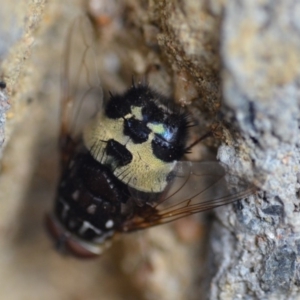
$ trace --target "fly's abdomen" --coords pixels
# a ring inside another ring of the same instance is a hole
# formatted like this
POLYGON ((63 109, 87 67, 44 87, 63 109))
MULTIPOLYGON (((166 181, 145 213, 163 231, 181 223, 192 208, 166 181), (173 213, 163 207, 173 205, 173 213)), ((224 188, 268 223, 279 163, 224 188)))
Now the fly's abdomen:
POLYGON ((79 242, 95 244, 101 244, 114 235, 115 231, 118 231, 121 226, 130 213, 127 206, 129 198, 128 190, 126 186, 114 176, 108 167, 98 162, 86 151, 77 155, 70 161, 69 166, 65 171, 63 175, 58 189, 54 212, 55 218, 62 228, 60 231, 64 231, 59 238, 56 233, 56 237, 61 243, 65 243, 64 238, 71 236, 77 238, 79 242))

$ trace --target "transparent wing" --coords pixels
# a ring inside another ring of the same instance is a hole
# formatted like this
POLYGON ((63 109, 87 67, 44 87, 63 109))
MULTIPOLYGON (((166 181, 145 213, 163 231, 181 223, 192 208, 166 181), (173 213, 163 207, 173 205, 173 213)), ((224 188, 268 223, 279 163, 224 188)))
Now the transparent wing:
MULTIPOLYGON (((127 221, 124 228, 128 231, 136 230, 173 221, 182 217, 221 206, 249 196, 255 192, 255 187, 236 176, 226 173, 225 169, 217 162, 192 162, 185 161, 177 163, 175 170, 171 174, 172 177, 166 191, 155 201, 151 199, 145 202, 143 206, 138 207, 134 217, 127 221)), ((142 203, 141 199, 133 199, 140 205, 142 203)))
POLYGON ((103 97, 103 93, 100 80, 96 49, 94 44, 95 38, 95 34, 92 25, 86 16, 80 16, 75 19, 70 28, 67 35, 63 64, 61 83, 61 126, 60 145, 63 156, 62 158, 64 162, 72 155, 71 151, 74 147, 74 144, 83 125, 90 117, 94 116, 97 111, 102 108, 103 97))

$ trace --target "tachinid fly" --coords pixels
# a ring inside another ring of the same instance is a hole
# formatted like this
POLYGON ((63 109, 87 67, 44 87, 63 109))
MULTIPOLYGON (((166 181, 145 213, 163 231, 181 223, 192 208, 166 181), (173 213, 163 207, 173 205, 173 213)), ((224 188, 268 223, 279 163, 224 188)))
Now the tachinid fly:
POLYGON ((238 184, 234 192, 226 187, 226 173, 218 162, 199 162, 181 161, 182 157, 191 147, 188 142, 190 123, 188 115, 171 100, 164 97, 145 84, 133 84, 131 88, 121 95, 111 95, 110 98, 83 127, 79 123, 83 107, 96 99, 102 104, 103 95, 99 79, 92 37, 92 28, 87 19, 79 17, 72 26, 68 36, 64 69, 62 83, 60 153, 61 151, 61 177, 55 201, 54 211, 47 216, 47 227, 57 243, 58 247, 80 257, 93 257, 99 255, 116 234, 138 230, 169 222, 179 218, 226 204, 247 196, 253 193, 253 188, 237 179, 238 184), (73 59, 74 49, 81 54, 80 59, 73 59), (75 41, 75 36, 80 37, 78 45, 75 41))

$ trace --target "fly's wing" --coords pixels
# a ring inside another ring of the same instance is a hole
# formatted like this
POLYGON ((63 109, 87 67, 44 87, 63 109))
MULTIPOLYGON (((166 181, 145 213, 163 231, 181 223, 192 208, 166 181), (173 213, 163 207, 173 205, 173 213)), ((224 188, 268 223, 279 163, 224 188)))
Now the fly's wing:
POLYGON ((99 76, 97 60, 96 48, 94 44, 95 38, 95 34, 92 25, 86 16, 79 16, 73 22, 67 34, 65 50, 63 61, 63 66, 61 82, 61 121, 60 144, 63 167, 68 161, 72 155, 78 140, 78 136, 81 131, 83 125, 90 117, 94 115, 99 108, 102 108, 103 97, 103 93, 99 76))
MULTIPOLYGON (((164 193, 155 201, 148 201, 142 206, 138 207, 132 219, 128 220, 124 225, 125 231, 132 231, 173 221, 189 215, 221 206, 249 196, 255 193, 255 187, 236 176, 226 173, 225 169, 217 162, 192 162, 185 161, 178 162, 171 174, 171 179, 169 185, 164 193)), ((133 199, 136 203, 141 203, 142 199, 133 199)))

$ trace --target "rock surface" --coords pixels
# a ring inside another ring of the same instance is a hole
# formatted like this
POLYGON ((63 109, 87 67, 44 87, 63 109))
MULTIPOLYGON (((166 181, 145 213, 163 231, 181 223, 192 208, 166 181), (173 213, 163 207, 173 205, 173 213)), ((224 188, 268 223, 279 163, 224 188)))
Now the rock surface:
POLYGON ((45 1, 25 2, 20 6, 8 1, 1 7, 0 80, 6 81, 8 87, 0 92, 0 147, 5 136, 7 144, 4 151, 0 181, 0 267, 0 299, 212 299, 298 299, 300 242, 299 235, 299 178, 300 37, 300 5, 293 0, 270 1, 195 1, 191 0, 179 1, 116 1, 92 0, 82 5, 81 1, 45 1), (211 150, 234 173, 244 177, 259 188, 256 196, 217 209, 217 220, 212 224, 204 214, 180 220, 175 223, 122 237, 97 261, 79 261, 61 256, 55 252, 44 231, 42 215, 52 207, 58 173, 58 158, 57 147, 60 77, 68 28, 76 16, 85 11, 89 12, 99 30, 99 70, 104 91, 121 92, 129 86, 133 74, 139 79, 144 77, 159 91, 167 95, 173 95, 176 101, 187 106, 200 125, 193 133, 194 137, 205 133, 213 123, 218 122, 220 131, 218 138, 205 140, 202 146, 196 146, 192 157, 198 159, 211 150))

